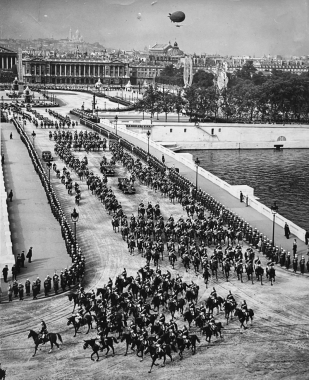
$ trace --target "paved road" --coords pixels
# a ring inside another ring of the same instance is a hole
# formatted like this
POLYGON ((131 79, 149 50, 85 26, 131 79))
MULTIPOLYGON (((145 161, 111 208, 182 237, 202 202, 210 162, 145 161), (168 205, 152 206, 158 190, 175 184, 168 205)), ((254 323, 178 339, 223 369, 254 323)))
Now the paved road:
MULTIPOLYGON (((240 216, 254 228, 256 228, 269 238, 272 239, 273 222, 266 217, 250 207, 246 207, 245 203, 242 203, 236 198, 215 184, 198 174, 198 183, 200 188, 221 203, 227 208, 231 210, 240 216)), ((196 178, 196 172, 186 166, 172 157, 166 157, 166 165, 170 167, 174 165, 180 170, 180 173, 194 183, 196 178)), ((277 225, 275 226, 275 243, 278 247, 282 246, 286 250, 292 252, 292 244, 295 236, 291 235, 289 240, 285 238, 283 228, 277 225)), ((140 140, 127 134, 122 129, 118 129, 118 135, 147 151, 147 143, 140 140)), ((307 247, 303 241, 300 241, 297 237, 298 251, 299 256, 307 253, 307 247)), ((151 147, 149 152, 161 161, 162 153, 158 148, 151 147)), ((114 128, 109 128, 102 124, 103 127, 114 132, 114 128)))
MULTIPOLYGON (((24 284, 26 279, 35 280, 38 275, 42 282, 47 275, 53 276, 54 270, 59 271, 71 263, 70 257, 67 255, 64 242, 61 236, 60 226, 52 214, 43 188, 38 176, 35 171, 27 150, 25 145, 20 139, 18 134, 13 124, 7 123, 2 123, 1 130, 1 137, 4 145, 5 161, 5 178, 6 188, 12 188, 14 196, 12 202, 8 202, 8 208, 12 240, 14 256, 24 250, 26 254, 31 245, 33 248, 33 261, 29 264, 25 262, 26 268, 22 269, 21 274, 17 276, 17 280, 24 284), (13 139, 8 138, 11 132, 13 133, 13 139)), ((2 290, 6 291, 5 284, 2 290)))

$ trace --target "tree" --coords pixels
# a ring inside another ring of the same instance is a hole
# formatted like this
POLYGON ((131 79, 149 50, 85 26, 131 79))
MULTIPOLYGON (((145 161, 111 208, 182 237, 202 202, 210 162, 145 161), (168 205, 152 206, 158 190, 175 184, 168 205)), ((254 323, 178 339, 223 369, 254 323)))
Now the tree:
POLYGON ((214 75, 203 70, 199 70, 194 74, 192 83, 199 87, 202 87, 207 88, 213 86, 214 84, 213 79, 214 81, 214 75))

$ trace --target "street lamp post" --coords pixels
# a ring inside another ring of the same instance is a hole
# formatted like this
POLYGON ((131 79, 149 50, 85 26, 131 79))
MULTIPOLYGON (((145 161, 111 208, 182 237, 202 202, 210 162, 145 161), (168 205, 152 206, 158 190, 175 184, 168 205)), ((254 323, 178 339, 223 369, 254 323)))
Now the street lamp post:
POLYGON ((49 173, 49 191, 51 187, 50 184, 50 173, 52 165, 52 164, 49 160, 46 165, 49 173))
POLYGON ((147 153, 149 156, 149 140, 151 133, 148 129, 147 133, 148 143, 148 153, 147 153))
POLYGON ((76 225, 79 219, 79 214, 74 207, 72 214, 71 212, 71 219, 74 224, 74 228, 75 242, 75 254, 76 252, 76 244, 77 240, 76 229, 76 225))
POLYGON ((196 193, 198 189, 198 168, 200 163, 200 159, 199 161, 198 156, 195 160, 196 170, 196 193))
POLYGON ((275 201, 274 203, 271 207, 271 209, 273 216, 273 229, 272 244, 273 248, 275 245, 274 237, 275 231, 275 218, 279 208, 276 203, 275 201))
POLYGON ((115 118, 116 128, 116 136, 117 134, 117 125, 118 121, 118 117, 116 114, 115 118))

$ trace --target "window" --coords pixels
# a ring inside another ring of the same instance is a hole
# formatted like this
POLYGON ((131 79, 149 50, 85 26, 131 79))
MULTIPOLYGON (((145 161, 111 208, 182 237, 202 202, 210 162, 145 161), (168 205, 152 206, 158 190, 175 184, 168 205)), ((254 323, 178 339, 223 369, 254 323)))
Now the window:
POLYGON ((185 134, 187 131, 186 127, 184 130, 185 134))
POLYGON ((173 129, 170 129, 170 133, 172 133, 173 129))
POLYGON ((221 132, 221 128, 220 129, 219 127, 218 132, 221 132))

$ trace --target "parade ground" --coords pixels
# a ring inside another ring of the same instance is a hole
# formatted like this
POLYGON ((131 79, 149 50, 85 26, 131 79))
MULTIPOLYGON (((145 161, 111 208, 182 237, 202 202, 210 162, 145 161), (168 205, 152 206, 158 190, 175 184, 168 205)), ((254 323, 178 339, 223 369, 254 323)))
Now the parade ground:
MULTIPOLYGON (((308 377, 309 332, 309 321, 307 299, 309 295, 308 274, 302 275, 276 266, 276 280, 273 287, 265 276, 263 283, 248 281, 244 274, 244 282, 238 281, 234 271, 227 282, 219 269, 218 280, 211 278, 207 288, 201 274, 195 274, 192 268, 186 272, 180 259, 171 269, 165 250, 164 260, 160 261, 161 272, 171 271, 173 278, 178 274, 188 283, 194 281, 199 287, 198 304, 205 302, 214 286, 219 296, 226 298, 230 290, 239 304, 245 299, 254 312, 253 321, 246 330, 240 328, 238 318, 233 318, 227 326, 223 310, 215 318, 224 324, 222 338, 215 336, 209 344, 193 324, 190 333, 196 333, 200 338, 195 356, 186 349, 183 360, 179 359, 178 353, 173 353, 174 362, 167 358, 166 367, 161 367, 162 361, 148 373, 151 362, 147 355, 142 363, 133 350, 125 356, 125 343, 115 344, 115 356, 101 354, 98 363, 90 360, 91 351, 83 349, 83 339, 96 338, 96 330, 91 330, 87 337, 84 327, 74 339, 72 326, 67 326, 67 318, 72 315, 73 305, 69 300, 66 293, 46 298, 42 296, 37 300, 27 297, 22 301, 15 299, 9 303, 6 297, 2 297, 0 308, 0 367, 7 369, 7 379, 47 379, 179 379, 185 377, 192 379, 304 379, 308 377), (41 318, 47 323, 49 332, 59 332, 64 340, 60 350, 55 349, 48 355, 49 343, 42 347, 33 359, 34 345, 32 339, 27 339, 30 329, 39 330, 41 318)), ((33 262, 22 269, 18 282, 39 277, 43 280, 47 274, 52 275, 70 265, 70 258, 67 254, 59 225, 51 212, 45 193, 25 147, 12 123, 4 123, 1 127, 2 149, 5 157, 4 174, 6 189, 12 189, 14 194, 13 201, 8 203, 8 209, 14 255, 33 246, 33 262)), ((145 259, 136 251, 131 256, 121 234, 113 231, 111 222, 112 218, 97 198, 88 189, 85 180, 81 181, 75 172, 71 170, 73 182, 78 182, 81 190, 81 201, 78 207, 77 240, 86 259, 85 289, 89 291, 105 285, 110 278, 114 280, 126 268, 128 276, 136 276, 136 272, 145 264, 145 259)), ((181 217, 187 217, 180 203, 173 203, 145 185, 136 181, 136 194, 127 195, 118 189, 118 177, 128 177, 129 173, 120 161, 115 165, 116 177, 108 177, 108 185, 113 191, 127 216, 136 215, 139 202, 159 204, 165 221, 172 214, 176 221, 181 217)), ((198 176, 199 187, 237 214, 268 237, 272 236, 272 222, 254 210, 203 177, 198 176)), ((54 153, 55 142, 49 136, 50 128, 37 128, 28 120, 24 130, 30 136, 35 131, 34 146, 40 158, 44 150, 52 151, 57 168, 61 169, 66 165, 54 153)), ((61 203, 62 208, 68 220, 75 206, 74 199, 51 169, 50 181, 61 203)), ((90 105, 92 97, 86 94, 67 95, 62 92, 58 96, 64 104, 55 110, 64 116, 73 108, 79 108, 83 102, 90 105)), ((104 154, 109 161, 112 155, 108 144, 106 152, 98 151, 72 151, 79 160, 87 155, 89 170, 100 176, 100 163, 104 154)), ((179 168, 180 173, 194 183, 196 173, 170 156, 166 162, 167 166, 179 168)), ((293 235, 286 239, 282 228, 275 227, 275 243, 292 252, 293 235)), ((124 129, 118 128, 119 136, 148 151, 146 143, 125 133, 124 129)), ((298 256, 308 253, 305 244, 298 239, 298 256)), ((186 323, 180 313, 176 312, 176 322, 180 328, 186 323)), ((162 151, 151 146, 151 154, 161 160, 162 151)), ((75 128, 78 132, 87 129, 79 123, 75 128)), ((266 267, 266 259, 261 253, 262 266, 266 267)), ((45 116, 49 115, 42 107, 38 111, 45 116)), ((210 256, 214 249, 212 245, 208 251, 210 256)), ((104 128, 114 131, 104 123, 104 128)), ((243 243, 243 251, 249 244, 243 243)), ((70 115, 73 120, 80 120, 70 115)))

